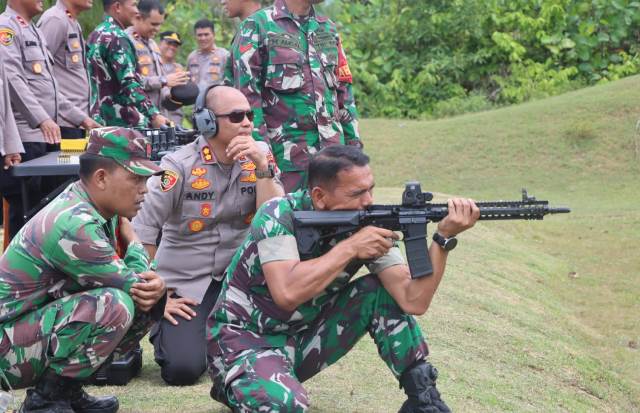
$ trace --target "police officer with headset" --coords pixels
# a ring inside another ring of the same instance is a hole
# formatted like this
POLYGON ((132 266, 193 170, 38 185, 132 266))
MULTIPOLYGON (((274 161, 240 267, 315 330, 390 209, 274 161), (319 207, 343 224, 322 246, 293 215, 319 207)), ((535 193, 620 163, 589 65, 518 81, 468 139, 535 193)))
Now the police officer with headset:
POLYGON ((193 123, 201 134, 196 140, 177 151, 163 157, 161 165, 165 173, 148 181, 148 193, 142 208, 133 221, 134 227, 150 255, 158 260, 158 272, 165 280, 170 292, 163 320, 153 328, 150 339, 154 346, 156 362, 160 365, 162 378, 170 385, 187 385, 195 383, 206 368, 205 321, 218 296, 224 271, 243 240, 256 209, 266 200, 284 194, 279 179, 279 172, 267 145, 251 138, 253 114, 248 102, 242 93, 230 87, 212 84, 199 95, 194 112, 193 123), (157 248, 155 242, 161 230, 163 235, 157 248))

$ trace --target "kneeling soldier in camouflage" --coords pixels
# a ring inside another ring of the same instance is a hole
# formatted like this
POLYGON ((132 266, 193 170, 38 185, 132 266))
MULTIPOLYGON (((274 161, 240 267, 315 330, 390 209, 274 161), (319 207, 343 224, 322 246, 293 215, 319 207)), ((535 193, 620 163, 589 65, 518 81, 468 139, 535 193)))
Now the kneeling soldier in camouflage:
MULTIPOLYGON (((305 412, 309 406, 308 394, 301 383, 342 358, 367 331, 375 342, 380 356, 400 383, 408 397, 400 413, 450 413, 435 387, 436 371, 425 359, 428 353, 427 346, 414 315, 425 313, 443 276, 448 252, 435 241, 428 250, 434 271, 431 276, 413 280, 395 241, 399 238, 393 231, 368 225, 351 235, 342 233, 327 237, 310 259, 301 260, 297 245, 293 211, 314 210, 361 210, 372 204, 373 176, 368 164, 369 158, 355 147, 336 145, 325 148, 314 155, 309 165, 309 191, 300 191, 267 201, 257 212, 252 222, 249 234, 229 265, 219 298, 208 319, 207 330, 209 367, 213 383, 210 396, 239 412, 305 412), (366 265, 371 274, 352 280, 361 265, 366 265)), ((438 233, 448 239, 473 226, 479 215, 479 210, 473 201, 465 199, 449 199, 449 213, 437 226, 438 233)))
POLYGON ((165 298, 165 283, 150 267, 150 262, 129 221, 139 210, 145 194, 147 177, 163 171, 147 158, 146 141, 142 135, 132 130, 111 127, 92 130, 86 153, 80 156, 80 180, 74 183, 29 221, 16 236, 0 260, 0 368, 3 388, 35 387, 29 390, 20 412, 114 412, 118 410, 118 400, 114 397, 93 397, 82 391, 82 384, 114 351, 123 352, 134 346, 163 313, 165 298), (127 246, 122 259, 116 253, 115 229, 119 222, 120 238, 127 246))

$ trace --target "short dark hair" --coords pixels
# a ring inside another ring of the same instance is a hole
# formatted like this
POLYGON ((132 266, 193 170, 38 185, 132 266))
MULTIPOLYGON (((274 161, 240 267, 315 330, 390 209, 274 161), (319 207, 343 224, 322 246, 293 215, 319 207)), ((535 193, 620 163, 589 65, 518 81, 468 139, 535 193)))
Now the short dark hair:
POLYGON ((103 0, 103 9, 106 11, 115 3, 119 1, 120 0, 103 0))
POLYGON ((213 21, 212 21, 208 19, 204 18, 199 20, 194 24, 194 33, 197 29, 210 28, 212 32, 215 32, 214 24, 213 21))
POLYGON ((159 14, 163 15, 165 11, 163 7, 158 0, 140 0, 137 6, 139 13, 143 18, 147 18, 153 10, 157 10, 159 14))
POLYGON ((79 158, 79 171, 78 173, 81 180, 84 181, 88 180, 96 170, 100 169, 104 169, 110 172, 114 170, 119 164, 114 160, 110 158, 105 157, 91 153, 83 153, 79 158))
POLYGON ((354 146, 338 145, 332 145, 321 150, 312 156, 308 168, 308 188, 312 189, 316 186, 331 186, 339 172, 350 169, 355 166, 362 167, 368 165, 370 160, 368 156, 362 152, 362 150, 354 146))

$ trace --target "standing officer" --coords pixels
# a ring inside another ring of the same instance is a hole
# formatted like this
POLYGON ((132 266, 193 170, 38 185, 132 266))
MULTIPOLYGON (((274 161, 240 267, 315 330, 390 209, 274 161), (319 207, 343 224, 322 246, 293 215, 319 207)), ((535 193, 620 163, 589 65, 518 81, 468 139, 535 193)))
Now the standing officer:
POLYGON ((138 0, 103 0, 105 14, 105 18, 89 36, 87 43, 88 47, 88 63, 91 92, 90 110, 93 117, 98 121, 106 125, 137 127, 145 128, 149 126, 157 128, 168 123, 168 119, 161 115, 158 108, 149 99, 144 89, 141 79, 136 70, 136 55, 134 46, 123 29, 131 25, 138 12, 136 4, 138 0))
POLYGON ((305 187, 306 169, 310 156, 321 148, 337 144, 362 145, 358 134, 356 109, 351 87, 352 79, 335 25, 326 17, 318 15, 312 5, 319 0, 275 0, 273 5, 257 12, 242 22, 232 48, 231 54, 233 65, 233 85, 242 91, 248 99, 255 113, 254 139, 264 140, 270 144, 281 172, 285 191, 290 192, 305 187))
POLYGON ((154 321, 162 316, 166 296, 164 282, 151 268, 147 254, 128 221, 138 211, 146 193, 146 181, 149 176, 163 171, 147 158, 146 141, 140 133, 122 128, 95 128, 91 133, 86 153, 80 156, 79 181, 75 182, 30 220, 13 240, 0 260, 0 365, 2 388, 21 388, 36 386, 28 391, 20 412, 75 412, 112 413, 118 411, 118 400, 114 397, 91 397, 82 390, 83 382, 115 351, 124 352, 140 341, 154 321), (119 223, 121 241, 128 247, 121 259, 116 253, 115 230, 119 223))
MULTIPOLYGON (((248 17, 261 9, 261 4, 260 0, 219 0, 229 18, 238 18, 240 22, 244 21, 248 17)), ((224 76, 224 82, 229 85, 233 85, 233 68, 232 59, 227 59, 225 63, 224 76)), ((233 44, 238 33, 236 33, 231 43, 233 44)))
POLYGON ((275 164, 266 144, 252 139, 252 114, 248 102, 241 92, 226 86, 211 86, 199 96, 194 115, 194 122, 202 134, 192 143, 162 159, 163 177, 149 180, 149 193, 143 207, 133 222, 134 227, 151 256, 158 260, 158 273, 165 279, 170 292, 165 311, 165 319, 153 328, 151 335, 156 361, 161 367, 162 378, 170 385, 188 385, 196 382, 206 368, 205 320, 217 298, 223 273, 243 239, 256 209, 266 200, 283 194, 276 172, 275 164), (156 240, 161 229, 162 237, 156 253, 156 240))
MULTIPOLYGON (((48 48, 53 56, 54 62, 53 69, 54 75, 60 87, 60 93, 68 99, 88 117, 89 110, 90 91, 86 63, 85 41, 83 37, 82 29, 77 19, 80 13, 91 9, 93 0, 58 0, 54 6, 45 11, 38 21, 38 26, 46 39, 48 48)), ((62 115, 60 121, 60 125, 71 127, 76 126, 73 122, 62 115)))
POLYGON ((198 49, 189 54, 187 61, 187 66, 193 82, 197 84, 202 92, 209 84, 223 81, 225 62, 229 56, 229 52, 223 48, 216 47, 215 42, 214 22, 206 19, 202 19, 195 22, 194 29, 198 45, 198 49))
MULTIPOLYGON (((178 48, 183 44, 178 33, 174 31, 165 31, 160 34, 160 43, 159 47, 160 51, 160 59, 163 72, 167 77, 175 73, 181 72, 185 72, 184 67, 175 60, 178 52, 178 48)), ((170 119, 177 125, 182 125, 184 115, 182 109, 178 108, 179 109, 172 110, 166 109, 166 116, 170 119)), ((187 76, 189 75, 187 71, 187 76)))
MULTIPOLYGON (((9 84, 8 84, 4 67, 4 63, 0 60, 0 156, 2 156, 2 164, 0 169, 7 170, 14 165, 21 161, 21 154, 24 150, 17 128, 11 107, 10 101, 9 84)), ((3 185, 0 185, 0 198, 2 195, 2 189, 3 185)))
POLYGON ((160 26, 164 21, 164 9, 158 0, 141 0, 138 4, 139 14, 134 18, 133 26, 127 28, 126 32, 134 45, 137 58, 137 71, 143 81, 144 88, 152 103, 160 109, 163 101, 168 98, 169 88, 180 85, 184 85, 190 79, 186 72, 178 72, 168 75, 163 72, 160 57, 160 51, 153 38, 157 33, 160 26))
MULTIPOLYGON (((8 0, 6 9, 0 16, 0 58, 5 65, 6 75, 10 85, 11 104, 18 129, 24 148, 23 161, 39 157, 50 151, 59 150, 60 130, 58 123, 62 118, 68 119, 72 125, 88 129, 98 126, 87 114, 77 107, 62 94, 53 71, 53 62, 47 49, 45 36, 32 22, 32 18, 42 12, 42 2, 31 0, 8 0)), ((6 187, 3 191, 11 206, 9 227, 10 235, 14 236, 24 223, 22 200, 17 180, 4 171, 1 178, 6 187)), ((47 194, 54 190, 59 183, 58 177, 34 177, 29 180, 28 198, 31 204, 35 204, 47 194)))

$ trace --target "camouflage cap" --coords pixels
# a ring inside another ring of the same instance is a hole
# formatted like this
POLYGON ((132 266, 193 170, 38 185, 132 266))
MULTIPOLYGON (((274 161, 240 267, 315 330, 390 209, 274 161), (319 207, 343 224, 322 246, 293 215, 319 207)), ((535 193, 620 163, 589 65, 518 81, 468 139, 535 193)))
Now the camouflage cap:
POLYGON ((141 133, 133 129, 121 127, 104 127, 91 130, 86 152, 110 158, 114 160, 129 171, 135 174, 145 176, 156 175, 164 172, 158 165, 149 159, 151 152, 151 144, 141 133))

